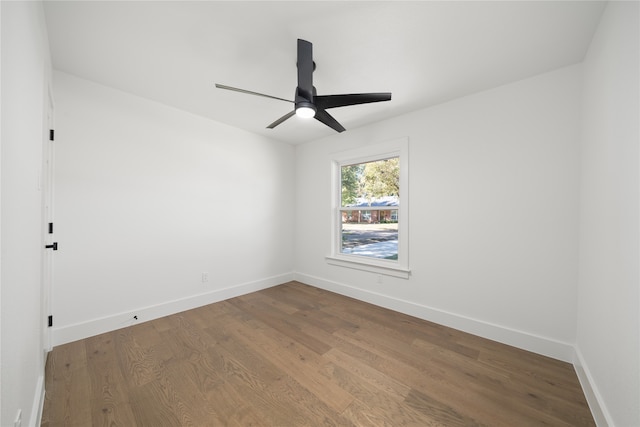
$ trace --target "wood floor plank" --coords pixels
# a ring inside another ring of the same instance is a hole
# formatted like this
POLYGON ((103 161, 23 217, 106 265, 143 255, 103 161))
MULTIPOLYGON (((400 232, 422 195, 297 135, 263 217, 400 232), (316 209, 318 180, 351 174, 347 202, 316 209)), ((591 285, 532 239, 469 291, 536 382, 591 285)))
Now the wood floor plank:
POLYGON ((114 427, 124 427, 136 425, 135 417, 132 410, 130 403, 125 401, 118 402, 110 400, 107 398, 102 397, 97 399, 92 399, 92 422, 91 426, 114 427))
POLYGON ((410 407, 428 416, 439 425, 455 427, 473 427, 483 425, 476 420, 439 401, 416 390, 412 389, 407 396, 405 403, 410 407))
POLYGON ((181 426, 484 426, 498 427, 555 426, 595 426, 594 422, 572 365, 296 282, 289 283, 57 347, 48 356, 45 375, 46 389, 42 426, 176 427, 181 426))
POLYGON ((392 348, 384 346, 379 343, 372 343, 368 341, 359 334, 348 334, 343 332, 342 336, 347 340, 351 340, 358 345, 367 346, 368 350, 377 355, 377 357, 368 359, 374 368, 423 393, 435 399, 436 394, 438 400, 462 412, 471 408, 482 417, 490 417, 495 409, 495 403, 487 399, 483 395, 473 392, 469 388, 469 381, 458 383, 449 382, 445 373, 440 369, 433 369, 429 366, 430 360, 425 357, 422 364, 416 362, 418 355, 411 357, 408 364, 407 358, 403 356, 401 360, 396 357, 399 353, 392 348))
POLYGON ((323 377, 318 371, 321 367, 313 352, 309 351, 305 346, 285 337, 277 337, 277 331, 261 330, 244 325, 238 325, 239 337, 247 343, 253 343, 259 347, 263 353, 264 357, 294 378, 300 385, 312 393, 320 400, 340 414, 353 400, 352 396, 335 384, 323 377))
POLYGON ((268 392, 278 397, 279 400, 289 402, 290 405, 300 411, 306 419, 299 424, 292 422, 283 424, 283 426, 339 426, 349 427, 354 425, 349 419, 343 416, 344 412, 339 413, 331 408, 314 394, 289 375, 282 377, 268 387, 268 392))
POLYGON ((116 357, 118 357, 122 371, 129 387, 140 386, 148 383, 154 381, 155 377, 154 367, 155 363, 148 348, 141 347, 132 333, 131 329, 121 329, 115 334, 116 346, 116 357))
POLYGON ((87 370, 90 376, 91 394, 91 409, 93 426, 125 426, 135 424, 135 419, 128 400, 129 398, 125 380, 117 362, 115 339, 115 333, 109 333, 90 338, 85 341, 85 348, 87 356, 87 370))
POLYGON ((409 386, 371 367, 367 364, 363 364, 357 359, 337 349, 333 349, 325 354, 326 358, 331 361, 333 365, 339 366, 350 372, 364 382, 367 382, 367 388, 374 388, 387 395, 389 395, 399 400, 404 400, 411 390, 409 386))
POLYGON ((368 425, 372 423, 376 425, 410 425, 423 426, 434 425, 435 421, 427 414, 422 414, 406 405, 404 397, 395 393, 391 394, 383 392, 380 388, 373 386, 366 380, 348 368, 338 365, 330 364, 325 367, 325 373, 336 381, 346 390, 356 398, 342 414, 358 425, 368 425))
POLYGON ((278 331, 296 341, 304 344, 305 346, 319 354, 322 354, 327 351, 331 348, 326 344, 307 334, 300 330, 290 315, 283 312, 279 312, 275 309, 259 302, 254 302, 248 303, 240 297, 233 300, 232 304, 245 311, 252 314, 255 318, 271 328, 278 331))
POLYGON ((54 388, 55 392, 51 397, 50 413, 42 419, 48 420, 50 426, 59 425, 76 426, 91 425, 91 396, 90 377, 86 368, 86 351, 82 342, 73 342, 60 347, 56 353, 50 356, 52 360, 50 366, 53 371, 52 379, 55 384, 54 388))
POLYGON ((215 339, 215 345, 209 349, 210 353, 220 355, 228 360, 235 360, 244 370, 252 375, 259 376, 260 380, 268 385, 282 377, 285 373, 258 352, 254 346, 250 346, 244 343, 241 338, 220 328, 212 327, 208 329, 212 338, 215 339))
MULTIPOLYGON (((212 382, 199 380, 193 375, 186 375, 185 372, 194 372, 193 366, 186 367, 179 363, 175 363, 165 369, 167 379, 172 385, 177 396, 184 406, 185 417, 188 417, 189 422, 195 426, 213 426, 222 425, 218 409, 208 401, 207 393, 224 383, 217 381, 212 382), (203 388, 201 386, 203 382, 208 384, 209 386, 203 388)), ((187 421, 183 420, 180 425, 186 425, 187 421)), ((190 363, 186 361, 182 364, 190 363)))
POLYGON ((285 302, 272 297, 265 293, 259 294, 253 293, 251 294, 243 295, 243 300, 250 302, 255 302, 257 301, 270 306, 279 311, 287 314, 292 315, 299 311, 300 311, 300 307, 293 304, 289 304, 285 302))
POLYGON ((400 417, 396 414, 394 418, 393 413, 385 411, 385 408, 377 407, 371 407, 356 399, 345 411, 344 415, 355 425, 359 427, 394 427, 399 425, 417 427, 442 427, 431 420, 406 420, 406 411, 400 412, 404 416, 400 417))

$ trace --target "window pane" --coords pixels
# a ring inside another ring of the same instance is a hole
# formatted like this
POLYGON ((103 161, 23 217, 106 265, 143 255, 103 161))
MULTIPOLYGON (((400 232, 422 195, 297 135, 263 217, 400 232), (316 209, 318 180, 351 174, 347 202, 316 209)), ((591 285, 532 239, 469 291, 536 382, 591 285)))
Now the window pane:
POLYGON ((341 206, 346 207, 355 206, 359 207, 370 206, 398 206, 399 190, 399 157, 364 163, 342 166, 341 169, 341 206))
POLYGON ((397 260, 398 252, 398 223, 391 218, 397 218, 397 210, 351 210, 341 212, 342 216, 341 239, 341 253, 393 260, 397 260))

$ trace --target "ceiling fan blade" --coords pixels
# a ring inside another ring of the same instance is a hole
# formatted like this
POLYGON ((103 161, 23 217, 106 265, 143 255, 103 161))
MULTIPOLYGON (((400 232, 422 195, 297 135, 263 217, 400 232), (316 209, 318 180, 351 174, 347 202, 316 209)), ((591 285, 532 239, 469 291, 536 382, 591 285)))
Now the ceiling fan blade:
POLYGON ((315 117, 317 120, 330 127, 338 132, 342 132, 346 130, 339 122, 323 109, 318 109, 316 112, 315 117))
POLYGON ((269 125, 268 124, 267 128, 272 129, 274 128, 294 115, 295 115, 295 110, 293 110, 275 121, 269 125))
POLYGON ((391 100, 391 93, 366 93, 364 94, 353 94, 331 95, 316 96, 313 101, 317 107, 321 109, 325 109, 360 104, 378 102, 387 101, 391 100))
POLYGON ((314 66, 312 52, 312 43, 298 38, 297 45, 297 58, 298 80, 298 89, 297 93, 310 102, 313 102, 313 76, 314 66))
POLYGON ((242 93, 264 97, 283 101, 293 103, 294 101, 289 100, 273 96, 242 89, 215 83, 216 88, 234 91, 242 93))

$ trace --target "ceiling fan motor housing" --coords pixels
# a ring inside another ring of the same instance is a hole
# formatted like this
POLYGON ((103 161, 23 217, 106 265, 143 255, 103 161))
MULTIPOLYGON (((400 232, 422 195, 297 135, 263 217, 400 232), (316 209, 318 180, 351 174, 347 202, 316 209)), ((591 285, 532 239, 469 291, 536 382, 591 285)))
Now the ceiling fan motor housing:
POLYGON ((313 93, 309 94, 304 90, 298 87, 296 90, 295 101, 295 110, 297 115, 304 118, 309 118, 314 117, 317 111, 317 108, 313 102, 314 97, 316 93, 315 87, 313 87, 313 93))

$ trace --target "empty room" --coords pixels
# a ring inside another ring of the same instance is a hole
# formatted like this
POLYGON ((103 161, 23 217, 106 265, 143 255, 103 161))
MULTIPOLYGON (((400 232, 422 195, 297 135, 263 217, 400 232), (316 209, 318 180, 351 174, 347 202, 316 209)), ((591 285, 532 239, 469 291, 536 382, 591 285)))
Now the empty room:
POLYGON ((47 426, 583 426, 640 427, 640 3, 636 1, 0 1, 0 187, 0 427, 47 426))

